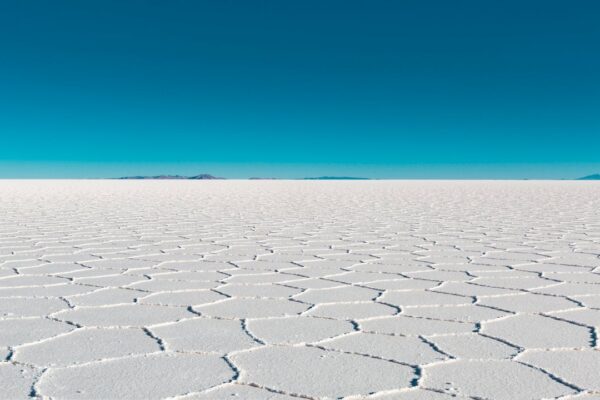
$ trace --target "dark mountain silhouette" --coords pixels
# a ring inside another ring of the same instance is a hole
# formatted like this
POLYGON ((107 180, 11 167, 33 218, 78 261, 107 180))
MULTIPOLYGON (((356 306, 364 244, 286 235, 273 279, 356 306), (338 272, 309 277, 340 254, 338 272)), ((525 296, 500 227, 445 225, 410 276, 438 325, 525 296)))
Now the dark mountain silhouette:
POLYGON ((145 176, 137 176, 121 177, 116 179, 129 180, 204 180, 225 179, 223 178, 216 177, 209 174, 201 174, 193 176, 169 175, 145 176))
POLYGON ((189 177, 186 179, 199 180, 209 180, 220 179, 224 179, 226 178, 216 177, 209 174, 200 174, 198 175, 189 177))
MULTIPOLYGON (((174 175, 163 175, 145 176, 141 175, 137 176, 128 176, 115 178, 121 180, 210 180, 225 179, 227 178, 218 177, 208 174, 200 174, 192 176, 174 175)), ((298 178, 301 180, 369 180, 371 178, 342 176, 322 176, 320 177, 312 177, 298 178)), ((275 180, 280 179, 273 177, 250 177, 249 180, 275 180)))
POLYGON ((321 177, 307 177, 303 179, 306 180, 368 180, 371 178, 353 177, 343 177, 327 176, 323 176, 321 177))
MULTIPOLYGON (((208 174, 201 174, 192 176, 174 175, 135 176, 120 177, 115 179, 124 180, 210 180, 225 179, 227 178, 218 177, 208 174)), ((370 180, 370 178, 340 176, 342 177, 330 176, 322 176, 320 177, 312 177, 298 178, 301 180, 370 180)), ((268 177, 250 177, 249 180, 276 180, 280 178, 268 177)))
POLYGON ((578 180, 600 180, 600 174, 593 174, 591 175, 586 176, 579 178, 576 179, 578 180))

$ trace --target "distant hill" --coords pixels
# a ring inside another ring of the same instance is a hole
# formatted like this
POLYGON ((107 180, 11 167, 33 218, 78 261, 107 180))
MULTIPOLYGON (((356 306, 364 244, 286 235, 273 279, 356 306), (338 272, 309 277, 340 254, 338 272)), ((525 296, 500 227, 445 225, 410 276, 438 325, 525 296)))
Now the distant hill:
POLYGON ((371 178, 353 177, 343 177, 327 176, 323 176, 321 177, 307 177, 303 179, 306 180, 368 180, 371 178))
POLYGON ((193 176, 169 175, 145 176, 137 176, 121 177, 116 179, 127 180, 205 180, 226 179, 224 178, 215 177, 209 174, 201 174, 193 176))
POLYGON ((600 180, 600 174, 593 174, 583 177, 576 179, 578 180, 600 180))
MULTIPOLYGON (((200 174, 194 176, 172 175, 138 176, 130 176, 115 178, 121 180, 210 180, 225 179, 227 178, 218 177, 208 174, 200 174)), ((298 178, 301 180, 370 180, 370 178, 340 176, 342 177, 332 176, 322 176, 320 177, 312 177, 298 178)), ((276 180, 279 178, 269 177, 250 177, 249 180, 276 180)))
POLYGON ((221 177, 216 177, 209 174, 199 174, 201 175, 192 176, 187 179, 198 180, 207 180, 222 179, 226 179, 221 177))

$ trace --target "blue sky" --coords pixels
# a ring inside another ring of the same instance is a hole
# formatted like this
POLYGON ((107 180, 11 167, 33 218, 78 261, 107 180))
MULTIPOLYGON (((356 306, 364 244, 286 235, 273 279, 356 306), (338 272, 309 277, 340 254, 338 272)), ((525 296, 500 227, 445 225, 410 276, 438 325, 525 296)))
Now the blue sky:
POLYGON ((194 174, 203 172, 239 178, 254 176, 295 177, 322 175, 346 175, 388 178, 568 178, 600 172, 600 23, 600 3, 590 0, 575 1, 325 1, 224 1, 35 1, 3 0, 0 5, 0 177, 108 177, 135 174, 194 174))

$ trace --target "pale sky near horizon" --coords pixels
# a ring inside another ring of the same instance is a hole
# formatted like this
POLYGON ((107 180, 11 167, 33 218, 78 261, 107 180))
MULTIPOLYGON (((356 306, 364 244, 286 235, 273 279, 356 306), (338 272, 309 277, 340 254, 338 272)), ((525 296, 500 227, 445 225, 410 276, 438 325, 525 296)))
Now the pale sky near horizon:
POLYGON ((0 178, 91 178, 136 175, 208 173, 233 178, 256 176, 288 178, 329 175, 383 178, 573 178, 600 172, 600 26, 597 22, 600 6, 597 1, 478 1, 474 0, 350 1, 315 0, 295 1, 157 1, 153 0, 31 1, 6 0, 0 3, 0 139, 0 178))

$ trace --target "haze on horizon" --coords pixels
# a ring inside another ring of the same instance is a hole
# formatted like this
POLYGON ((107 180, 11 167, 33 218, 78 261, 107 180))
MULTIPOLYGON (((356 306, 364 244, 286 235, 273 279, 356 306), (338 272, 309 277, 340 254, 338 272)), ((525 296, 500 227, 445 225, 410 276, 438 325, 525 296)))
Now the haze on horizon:
POLYGON ((600 51, 599 3, 591 0, 568 1, 381 1, 171 1, 6 1, 0 3, 0 33, 3 48, 0 65, 0 178, 88 178, 168 174, 194 175, 204 173, 231 178, 264 177, 293 178, 328 175, 385 178, 574 178, 600 172, 600 51))

